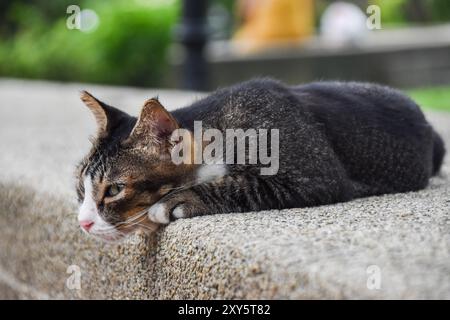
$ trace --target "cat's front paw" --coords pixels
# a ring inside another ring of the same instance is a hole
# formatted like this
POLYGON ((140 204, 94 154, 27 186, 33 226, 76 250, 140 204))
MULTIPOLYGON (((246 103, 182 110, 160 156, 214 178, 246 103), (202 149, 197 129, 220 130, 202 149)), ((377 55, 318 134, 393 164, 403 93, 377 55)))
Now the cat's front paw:
POLYGON ((169 213, 164 203, 156 203, 149 208, 148 212, 148 216, 149 220, 155 223, 162 224, 168 224, 170 221, 169 217, 169 213))
POLYGON ((150 221, 159 224, 167 224, 174 220, 193 217, 206 214, 210 211, 205 207, 196 194, 189 190, 185 190, 185 191, 168 195, 148 209, 148 217, 150 221))
POLYGON ((168 224, 172 220, 183 218, 185 217, 185 213, 184 206, 181 204, 175 205, 177 206, 172 207, 167 203, 157 203, 149 208, 148 212, 148 216, 149 220, 155 223, 162 224, 168 224))

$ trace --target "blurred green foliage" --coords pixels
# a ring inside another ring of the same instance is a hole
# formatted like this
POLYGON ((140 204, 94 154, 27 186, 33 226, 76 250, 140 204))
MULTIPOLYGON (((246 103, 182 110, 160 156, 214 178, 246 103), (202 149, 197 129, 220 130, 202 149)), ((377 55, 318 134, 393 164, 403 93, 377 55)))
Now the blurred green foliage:
POLYGON ((385 23, 397 24, 406 22, 405 6, 408 0, 388 0, 390 1, 382 0, 376 0, 372 2, 377 5, 381 7, 381 12, 382 22, 385 23))
POLYGON ((422 107, 426 109, 430 108, 443 111, 450 111, 450 86, 439 86, 441 87, 424 88, 414 89, 407 92, 410 97, 414 100, 422 107))
MULTIPOLYGON (((167 69, 167 51, 171 40, 172 28, 178 18, 181 0, 0 0, 0 76, 33 78, 147 86, 163 85, 163 79, 167 69), (71 30, 66 27, 67 7, 73 4, 79 5, 81 9, 93 9, 100 18, 99 28, 90 33, 84 33, 78 30, 71 30)), ((362 7, 375 3, 381 7, 383 24, 390 25, 419 22, 432 23, 450 21, 450 0, 352 0, 362 7)), ((210 4, 216 3, 227 11, 230 18, 234 16, 236 0, 211 0, 210 4)), ((316 0, 316 7, 318 16, 332 1, 330 0, 316 0)), ((219 28, 230 28, 227 32, 220 33, 226 37, 232 33, 233 23, 222 27, 215 18, 214 25, 219 28)))
POLYGON ((450 22, 450 0, 370 0, 369 3, 378 5, 381 9, 381 14, 382 22, 388 24, 395 25, 411 23, 427 23, 450 22))
POLYGON ((431 15, 435 21, 446 22, 450 22, 450 1, 448 0, 428 0, 428 2, 431 2, 430 8, 431 12, 431 15))
POLYGON ((26 0, 7 1, 9 5, 2 11, 3 19, 0 23, 0 76, 38 78, 71 81, 78 81, 145 86, 159 86, 166 70, 167 50, 171 40, 172 28, 176 21, 179 9, 179 2, 175 0, 105 0, 101 1, 87 0, 82 1, 64 0, 56 1, 40 0, 31 2, 26 0), (70 16, 65 12, 69 4, 77 4, 82 9, 93 9, 99 18, 98 28, 88 34, 76 29, 70 30, 66 25, 66 19, 70 16))

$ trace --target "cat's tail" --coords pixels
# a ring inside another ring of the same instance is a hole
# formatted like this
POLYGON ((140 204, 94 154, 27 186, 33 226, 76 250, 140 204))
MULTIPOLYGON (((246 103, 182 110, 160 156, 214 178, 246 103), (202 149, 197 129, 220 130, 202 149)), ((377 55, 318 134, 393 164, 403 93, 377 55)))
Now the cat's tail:
POLYGON ((446 151, 445 148, 444 142, 442 139, 439 134, 434 131, 433 132, 433 161, 432 176, 437 175, 442 165, 444 156, 446 151))

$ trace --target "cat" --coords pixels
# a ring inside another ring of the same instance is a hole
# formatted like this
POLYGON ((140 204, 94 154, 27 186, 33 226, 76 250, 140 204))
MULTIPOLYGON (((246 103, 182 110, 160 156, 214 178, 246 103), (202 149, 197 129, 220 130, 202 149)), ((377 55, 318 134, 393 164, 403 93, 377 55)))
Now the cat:
POLYGON ((273 79, 264 78, 251 80, 219 90, 187 107, 169 113, 157 98, 146 100, 138 119, 104 103, 85 91, 81 93, 81 98, 95 116, 98 128, 91 151, 77 167, 77 192, 80 205, 78 220, 84 231, 106 241, 120 240, 138 228, 151 232, 176 219, 212 214, 306 207, 337 203, 363 197, 420 190, 426 187, 430 177, 438 173, 445 153, 444 143, 425 118, 419 107, 410 99, 397 90, 375 84, 348 82, 319 82, 291 87, 273 79), (186 161, 176 164, 172 160, 173 148, 179 143, 193 151, 202 150, 209 144, 196 142, 191 138, 174 140, 174 131, 182 129, 194 132, 195 121, 201 121, 203 129, 215 128, 224 133, 228 128, 253 129, 277 129, 279 133, 279 164, 277 172, 271 175, 261 175, 262 164, 193 163, 191 155, 186 155, 186 161))

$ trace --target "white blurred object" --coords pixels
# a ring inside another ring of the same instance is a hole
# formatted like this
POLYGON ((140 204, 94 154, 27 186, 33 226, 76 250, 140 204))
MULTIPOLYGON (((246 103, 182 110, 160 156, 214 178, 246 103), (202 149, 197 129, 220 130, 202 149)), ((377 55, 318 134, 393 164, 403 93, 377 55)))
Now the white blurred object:
POLYGON ((368 31, 366 24, 367 17, 359 7, 351 3, 345 2, 335 2, 327 7, 321 18, 321 34, 325 41, 332 45, 336 45, 338 46, 350 43, 356 43, 362 40, 368 31))
POLYGON ((99 24, 100 23, 99 18, 96 12, 90 9, 83 9, 80 13, 80 31, 87 33, 93 32, 98 28, 99 24))

